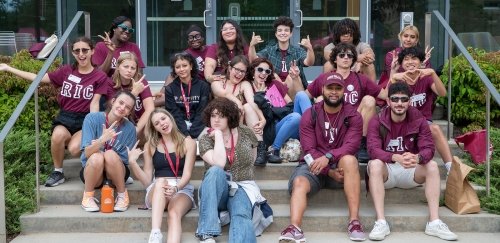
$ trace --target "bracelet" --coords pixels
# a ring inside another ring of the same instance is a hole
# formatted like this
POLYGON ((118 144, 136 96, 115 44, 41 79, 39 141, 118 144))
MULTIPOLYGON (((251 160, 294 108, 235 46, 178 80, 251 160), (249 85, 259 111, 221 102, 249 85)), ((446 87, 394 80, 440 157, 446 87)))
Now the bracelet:
POLYGON ((176 186, 174 186, 175 190, 175 193, 179 192, 178 191, 178 187, 176 186))

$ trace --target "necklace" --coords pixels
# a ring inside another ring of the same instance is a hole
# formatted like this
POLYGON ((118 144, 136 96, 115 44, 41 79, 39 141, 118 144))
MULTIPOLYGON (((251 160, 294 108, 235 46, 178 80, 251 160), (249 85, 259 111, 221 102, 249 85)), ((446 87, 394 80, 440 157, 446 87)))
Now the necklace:
MULTIPOLYGON (((336 129, 337 127, 338 118, 340 117, 340 114, 343 108, 343 106, 337 113, 336 117, 335 118, 334 123, 331 122, 327 112, 324 109, 325 116, 328 121, 330 127, 329 130, 335 132, 335 137, 337 134, 338 129, 336 129)), ((327 135, 328 137, 328 134, 327 135)))

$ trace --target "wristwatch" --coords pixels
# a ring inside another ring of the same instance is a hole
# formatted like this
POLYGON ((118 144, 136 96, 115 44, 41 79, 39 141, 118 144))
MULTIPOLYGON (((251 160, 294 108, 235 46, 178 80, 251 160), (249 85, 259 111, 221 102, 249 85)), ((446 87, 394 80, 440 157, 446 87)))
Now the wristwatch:
POLYGON ((329 161, 330 163, 332 161, 333 157, 333 155, 329 152, 328 151, 325 155, 325 156, 329 161))

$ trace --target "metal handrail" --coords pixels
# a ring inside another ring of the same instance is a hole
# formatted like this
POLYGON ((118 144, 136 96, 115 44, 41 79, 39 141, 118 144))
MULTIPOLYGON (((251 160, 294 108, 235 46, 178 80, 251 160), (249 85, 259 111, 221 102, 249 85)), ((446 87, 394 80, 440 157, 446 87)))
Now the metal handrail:
POLYGON ((70 34, 73 30, 81 16, 84 15, 85 27, 85 36, 90 38, 90 12, 78 11, 68 26, 54 49, 31 84, 26 92, 0 133, 0 243, 6 243, 6 231, 5 198, 4 165, 4 143, 7 136, 9 134, 20 115, 33 95, 35 96, 35 128, 36 150, 36 184, 37 212, 39 211, 40 200, 39 189, 39 139, 38 116, 38 97, 37 90, 43 77, 47 72, 49 68, 54 61, 61 49, 62 49, 70 34))
MULTIPOLYGON (((448 58, 449 63, 448 66, 449 70, 448 95, 448 114, 447 118, 448 120, 448 140, 450 137, 449 130, 450 132, 451 108, 451 85, 452 81, 451 74, 452 63, 451 52, 451 40, 453 41, 458 49, 462 53, 473 69, 478 75, 480 79, 487 88, 486 99, 486 170, 486 187, 487 195, 489 196, 491 192, 490 179, 490 157, 489 153, 490 143, 490 97, 492 96, 499 106, 500 104, 500 95, 489 79, 481 69, 464 46, 463 44, 447 22, 437 10, 431 11, 436 17, 451 39, 449 46, 450 50, 448 53, 449 57, 448 58)), ((426 34, 429 29, 430 31, 431 17, 432 17, 429 11, 425 16, 425 24, 426 34)))

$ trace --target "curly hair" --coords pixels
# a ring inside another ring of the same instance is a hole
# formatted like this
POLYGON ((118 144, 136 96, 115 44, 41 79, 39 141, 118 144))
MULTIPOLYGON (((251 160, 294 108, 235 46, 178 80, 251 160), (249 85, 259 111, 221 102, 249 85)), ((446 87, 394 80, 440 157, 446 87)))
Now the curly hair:
POLYGON ((257 67, 258 66, 262 63, 267 63, 271 72, 268 76, 265 82, 266 83, 270 83, 274 78, 274 69, 273 65, 268 59, 260 57, 259 57, 255 59, 254 59, 250 65, 249 70, 247 73, 247 75, 246 79, 249 81, 253 81, 254 77, 254 74, 257 67))
POLYGON ((419 40, 419 31, 417 27, 412 25, 407 25, 402 29, 398 35, 398 38, 402 44, 402 37, 405 31, 410 30, 414 32, 416 36, 416 41, 418 46, 419 40))
POLYGON ((223 97, 219 97, 212 100, 203 111, 203 121, 207 127, 211 127, 211 117, 212 113, 216 110, 216 114, 218 114, 223 117, 226 117, 228 121, 228 126, 230 129, 235 128, 239 126, 240 115, 240 111, 237 105, 232 101, 223 97))
POLYGON ((112 38, 114 34, 114 29, 115 29, 121 24, 124 22, 128 21, 128 22, 132 23, 131 19, 129 17, 123 16, 117 16, 112 22, 112 24, 109 30, 109 37, 112 38))
MULTIPOLYGON (((71 49, 73 50, 74 45, 78 42, 83 42, 89 45, 89 48, 92 50, 94 50, 94 44, 90 38, 83 36, 79 36, 81 37, 78 37, 71 42, 71 49)), ((75 60, 72 65, 72 69, 75 70, 78 68, 78 62, 75 60)), ((90 58, 91 64, 91 65, 95 67, 95 66, 92 62, 92 58, 90 58)))
POLYGON ((395 94, 404 94, 410 97, 411 95, 410 89, 407 83, 403 81, 399 81, 395 83, 394 83, 389 86, 388 94, 388 98, 389 97, 395 94))
POLYGON ((171 67, 171 75, 172 77, 176 77, 177 75, 175 72, 175 65, 178 60, 186 60, 192 67, 190 74, 193 79, 198 77, 198 66, 196 61, 194 57, 190 54, 186 52, 180 52, 182 53, 177 53, 171 57, 170 61, 171 67))
POLYGON ((336 58, 338 54, 343 53, 341 52, 351 51, 352 55, 353 53, 353 58, 351 66, 351 68, 354 66, 357 60, 357 53, 356 48, 353 44, 347 43, 339 43, 333 48, 331 53, 330 56, 329 61, 333 64, 334 68, 337 68, 336 58))
POLYGON ((281 25, 290 27, 290 32, 293 32, 294 25, 293 21, 290 17, 286 16, 280 16, 274 21, 273 26, 276 33, 278 26, 280 26, 281 25))
MULTIPOLYGON (((141 78, 142 74, 142 70, 139 66, 138 58, 137 57, 134 53, 130 52, 124 52, 122 53, 121 53, 117 61, 117 65, 116 69, 126 60, 130 60, 135 62, 136 64, 136 72, 132 78, 136 81, 137 81, 141 78)), ((113 87, 115 89, 121 89, 122 87, 122 82, 121 80, 119 71, 115 71, 112 76, 112 80, 113 80, 115 84, 113 87)), ((132 89, 132 85, 129 86, 130 90, 132 89)))
POLYGON ((416 47, 411 47, 407 48, 404 48, 398 55, 398 63, 401 65, 405 57, 408 56, 417 57, 422 63, 425 59, 425 55, 424 51, 420 48, 416 47))
POLYGON ((171 121, 171 125, 172 127, 170 135, 173 142, 176 146, 176 153, 182 157, 184 154, 185 147, 184 146, 184 141, 185 137, 179 130, 175 121, 174 117, 166 110, 162 108, 155 108, 150 114, 148 120, 146 124, 145 129, 146 138, 152 148, 156 148, 160 142, 162 136, 160 132, 156 130, 152 120, 153 115, 160 113, 165 114, 171 121))
POLYGON ((337 45, 341 42, 340 39, 341 36, 347 34, 351 34, 353 38, 353 43, 356 47, 359 44, 361 37, 360 29, 355 21, 349 18, 345 18, 341 20, 337 22, 336 22, 332 29, 334 41, 333 42, 334 45, 337 45))
POLYGON ((232 51, 235 56, 240 55, 244 55, 244 48, 246 45, 246 41, 244 37, 243 32, 241 28, 237 22, 231 19, 227 19, 222 22, 220 27, 219 38, 217 42, 218 45, 217 50, 217 66, 224 68, 222 69, 227 69, 228 63, 229 63, 230 51, 222 35, 222 29, 225 24, 230 24, 235 28, 236 32, 236 37, 234 49, 232 51))

